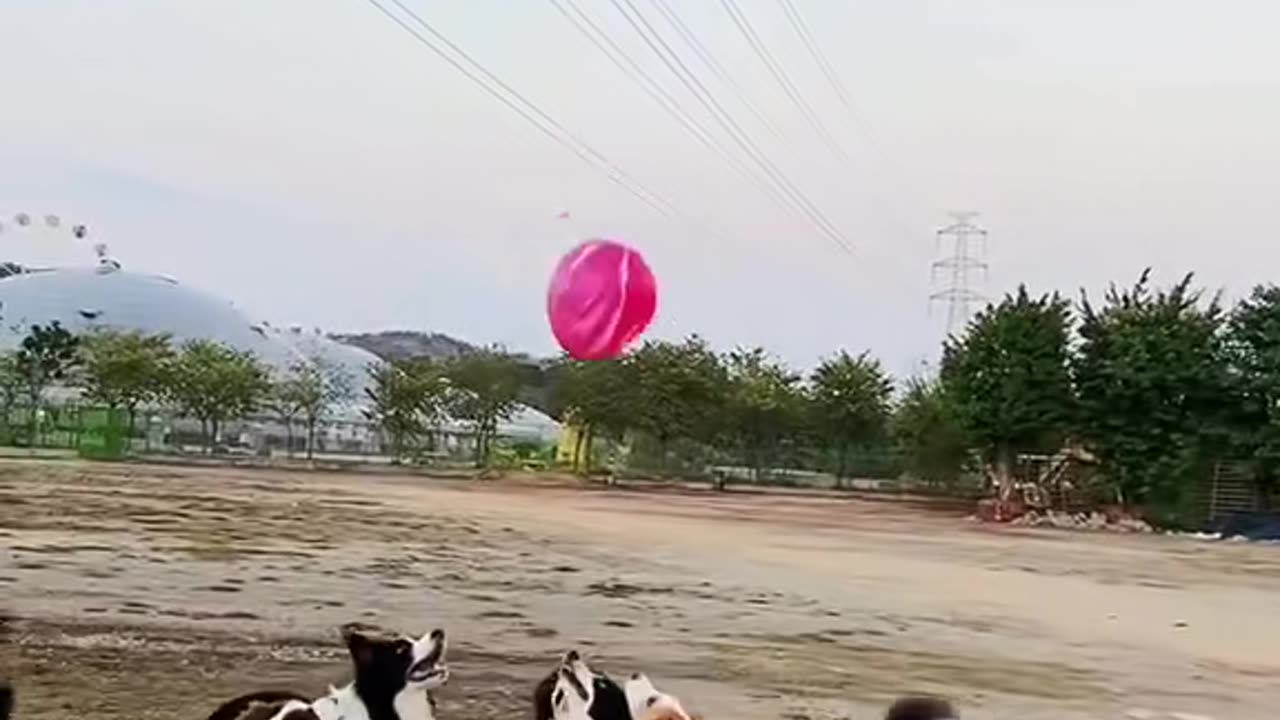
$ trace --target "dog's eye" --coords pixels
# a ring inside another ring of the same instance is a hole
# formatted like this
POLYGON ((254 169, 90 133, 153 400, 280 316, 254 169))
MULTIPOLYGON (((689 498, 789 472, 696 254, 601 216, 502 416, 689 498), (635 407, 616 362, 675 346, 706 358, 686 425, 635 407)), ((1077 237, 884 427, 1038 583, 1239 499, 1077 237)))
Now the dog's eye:
POLYGON ((658 701, 659 697, 656 695, 652 695, 647 698, 646 703, 646 707, 651 707, 658 701))
POLYGON ((411 644, 404 642, 400 642, 396 644, 395 651, 398 655, 403 655, 411 652, 412 648, 411 644))

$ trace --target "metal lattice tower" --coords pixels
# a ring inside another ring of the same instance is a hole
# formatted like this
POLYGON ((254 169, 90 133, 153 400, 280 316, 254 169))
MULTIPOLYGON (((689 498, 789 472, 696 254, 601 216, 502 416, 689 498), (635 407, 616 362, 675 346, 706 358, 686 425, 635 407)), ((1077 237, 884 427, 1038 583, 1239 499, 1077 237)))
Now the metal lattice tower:
POLYGON ((940 272, 946 273, 949 284, 930 295, 931 303, 941 301, 947 304, 946 332, 949 336, 963 329, 978 307, 988 299, 975 288, 975 283, 986 283, 989 265, 982 259, 985 255, 988 231, 972 223, 978 212, 957 212, 951 214, 953 221, 936 232, 936 242, 940 249, 944 239, 949 243, 950 254, 932 264, 932 279, 936 284, 940 272))

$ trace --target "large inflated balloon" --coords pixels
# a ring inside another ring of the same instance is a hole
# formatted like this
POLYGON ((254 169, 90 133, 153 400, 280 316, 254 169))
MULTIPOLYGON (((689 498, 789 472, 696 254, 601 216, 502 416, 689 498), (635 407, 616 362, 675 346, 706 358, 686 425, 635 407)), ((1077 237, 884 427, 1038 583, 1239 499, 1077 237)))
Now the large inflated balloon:
POLYGON ((653 319, 657 308, 657 289, 655 277, 647 264, 637 251, 616 241, 596 239, 583 243, 565 255, 555 269, 548 292, 547 311, 553 333, 560 344, 572 357, 582 360, 605 360, 618 357, 645 331, 653 319))

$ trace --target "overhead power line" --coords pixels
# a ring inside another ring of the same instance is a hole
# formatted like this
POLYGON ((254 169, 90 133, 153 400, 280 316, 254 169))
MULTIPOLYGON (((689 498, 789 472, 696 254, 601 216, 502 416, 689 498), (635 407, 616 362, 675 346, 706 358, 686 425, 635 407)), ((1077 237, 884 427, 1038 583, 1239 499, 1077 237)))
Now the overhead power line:
POLYGON ((847 252, 852 253, 853 249, 848 240, 830 221, 761 151, 758 146, 717 100, 643 15, 632 0, 610 0, 647 45, 733 140, 807 217, 817 229, 847 252))
POLYGON ((719 156, 743 179, 757 186, 786 212, 803 220, 808 220, 802 210, 774 183, 758 172, 754 172, 726 148, 708 129, 689 114, 669 92, 615 42, 603 28, 586 14, 574 0, 548 0, 552 5, 583 35, 629 78, 638 85, 702 145, 719 156))
POLYGON ((680 217, 702 225, 701 222, 685 213, 661 195, 651 190, 620 168, 603 154, 571 131, 473 58, 400 0, 389 0, 425 31, 426 36, 377 0, 365 0, 412 37, 486 92, 558 144, 564 147, 588 164, 606 173, 610 181, 618 185, 665 217, 680 217), (456 57, 446 52, 445 48, 453 52, 456 57))
POLYGON ((794 84, 782 66, 768 49, 745 14, 735 0, 721 0, 722 5, 733 21, 735 25, 744 36, 755 53, 765 65, 769 72, 783 89, 785 93, 813 128, 819 137, 831 152, 848 164, 852 161, 847 154, 794 84))
POLYGON ((810 32, 807 25, 798 9, 792 0, 779 0, 789 22, 814 60, 842 103, 852 112, 856 112, 850 94, 810 32))
POLYGON ((778 0, 790 24, 851 118, 856 128, 879 160, 882 166, 896 176, 898 181, 908 190, 916 190, 908 180, 907 176, 891 159, 881 146, 872 132, 852 94, 821 48, 800 11, 793 0, 778 0))
POLYGON ((603 53, 621 72, 638 85, 701 144, 724 159, 745 179, 749 181, 754 179, 742 164, 725 149, 701 124, 697 122, 663 86, 650 75, 613 40, 606 31, 595 22, 572 0, 548 0, 552 5, 585 37, 603 53))
POLYGON ((733 77, 666 0, 650 0, 652 4, 683 40, 709 69, 717 79, 728 87, 759 123, 779 140, 785 143, 787 138, 774 122, 760 109, 758 105, 741 85, 733 77))

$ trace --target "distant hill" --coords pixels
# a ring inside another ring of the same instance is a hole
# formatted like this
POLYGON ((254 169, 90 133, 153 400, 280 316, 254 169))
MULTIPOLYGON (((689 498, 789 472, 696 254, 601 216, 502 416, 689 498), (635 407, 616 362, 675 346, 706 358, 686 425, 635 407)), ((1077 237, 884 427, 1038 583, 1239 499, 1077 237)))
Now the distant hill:
POLYGON ((335 340, 364 349, 384 360, 395 361, 419 357, 428 357, 434 359, 448 359, 479 350, 477 346, 441 333, 429 333, 413 331, 385 331, 373 333, 337 334, 331 336, 335 340))
MULTIPOLYGON (((333 334, 331 339, 361 348, 387 361, 394 361, 422 357, 438 360, 452 359, 483 348, 444 334, 413 331, 385 331, 372 333, 333 334)), ((521 388, 520 397, 522 401, 544 412, 551 413, 550 400, 557 379, 552 360, 533 357, 523 353, 511 353, 521 367, 521 388)))

